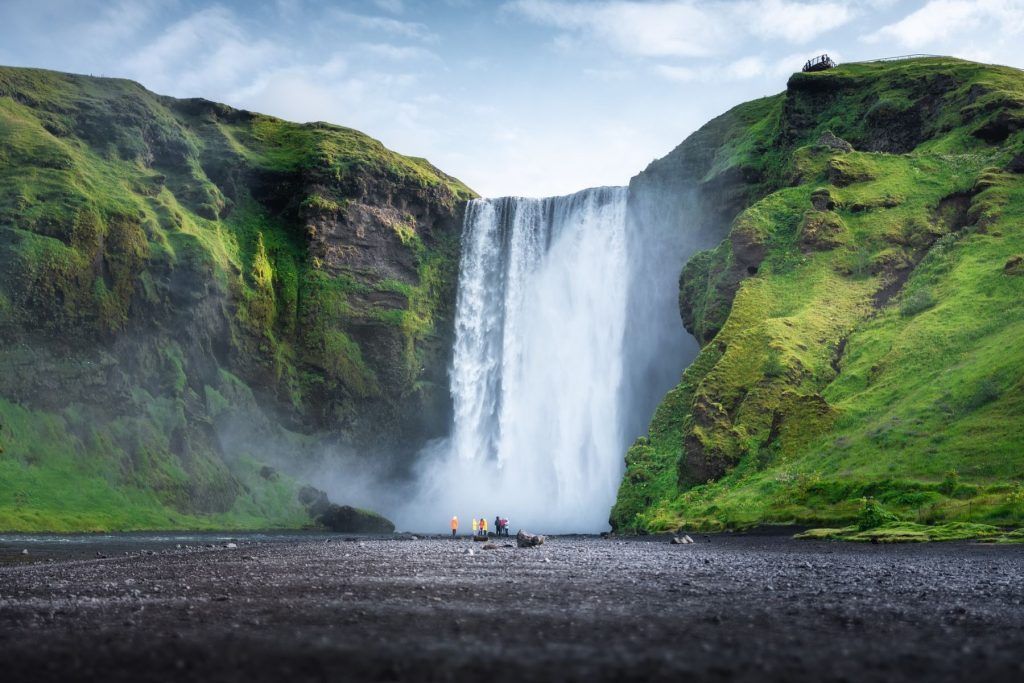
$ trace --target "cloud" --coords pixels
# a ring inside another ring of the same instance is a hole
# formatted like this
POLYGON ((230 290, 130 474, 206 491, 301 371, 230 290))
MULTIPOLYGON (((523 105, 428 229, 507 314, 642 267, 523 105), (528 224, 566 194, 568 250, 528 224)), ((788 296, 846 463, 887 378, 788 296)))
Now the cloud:
POLYGON ((736 9, 736 19, 741 20, 746 19, 746 28, 751 34, 767 40, 779 39, 796 44, 804 43, 822 34, 848 23, 855 15, 849 4, 834 2, 820 2, 814 3, 792 2, 784 0, 766 0, 757 2, 742 2, 736 9))
POLYGON ((698 0, 679 0, 652 2, 617 0, 593 3, 569 2, 565 0, 515 0, 505 5, 506 10, 520 15, 534 22, 590 37, 621 53, 645 57, 707 57, 726 53, 752 38, 764 41, 783 41, 791 43, 803 43, 849 22, 856 13, 845 4, 838 2, 795 2, 788 0, 747 0, 739 3, 698 0))
POLYGON ((761 57, 750 56, 722 64, 705 64, 695 67, 660 64, 654 66, 654 73, 668 80, 685 83, 696 82, 716 82, 745 80, 761 76, 768 72, 768 68, 761 57))
POLYGON ((391 61, 435 61, 441 59, 436 53, 418 46, 402 46, 389 43, 358 43, 353 46, 353 51, 358 54, 372 56, 391 61))
POLYGON ((199 11, 173 24, 154 40, 124 61, 123 68, 131 75, 157 91, 182 95, 203 95, 214 96, 228 88, 232 88, 249 73, 271 67, 284 55, 285 50, 269 39, 254 39, 245 32, 235 16, 226 8, 214 7, 199 11))
POLYGON ((716 46, 729 38, 722 22, 696 5, 688 2, 654 3, 630 2, 607 2, 584 4, 554 0, 517 0, 506 7, 533 21, 563 29, 584 32, 624 53, 650 57, 669 56, 706 56, 717 52, 716 46))
POLYGON ((1020 0, 930 0, 926 4, 897 22, 887 25, 862 39, 869 44, 891 42, 910 49, 919 49, 932 45, 938 45, 953 37, 974 32, 984 28, 993 40, 1024 34, 1024 3, 1020 0))
POLYGON ((388 17, 362 15, 342 10, 332 10, 329 15, 342 26, 364 31, 372 31, 384 33, 430 42, 436 41, 438 37, 423 23, 404 21, 388 17))
POLYGON ((402 14, 405 10, 403 0, 374 0, 374 4, 381 10, 395 14, 402 14))

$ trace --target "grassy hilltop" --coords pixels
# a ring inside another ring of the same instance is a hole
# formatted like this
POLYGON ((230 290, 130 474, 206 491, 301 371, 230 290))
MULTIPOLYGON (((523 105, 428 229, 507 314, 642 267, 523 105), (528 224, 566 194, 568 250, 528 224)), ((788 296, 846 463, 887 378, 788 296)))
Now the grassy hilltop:
POLYGON ((622 530, 661 531, 683 527, 736 528, 765 522, 839 526, 898 520, 915 523, 960 522, 1019 525, 1024 518, 1024 72, 942 57, 893 62, 850 64, 826 72, 793 74, 784 93, 736 107, 704 128, 646 173, 679 173, 688 188, 728 198, 734 206, 725 240, 689 261, 680 279, 680 309, 687 328, 701 343, 700 355, 657 409, 647 437, 639 438, 626 456, 627 469, 611 519, 622 530))
POLYGON ((326 443, 361 449, 372 443, 399 454, 444 426, 448 398, 444 382, 454 297, 461 204, 474 193, 421 159, 400 156, 358 131, 322 123, 296 124, 202 100, 177 100, 153 94, 134 82, 18 68, 0 70, 0 530, 300 525, 309 521, 290 478, 263 465, 311 455, 326 443))

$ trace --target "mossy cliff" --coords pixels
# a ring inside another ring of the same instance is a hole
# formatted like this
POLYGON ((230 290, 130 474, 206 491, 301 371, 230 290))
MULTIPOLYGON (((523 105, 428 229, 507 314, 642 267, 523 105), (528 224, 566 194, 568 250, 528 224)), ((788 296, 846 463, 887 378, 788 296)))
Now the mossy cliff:
POLYGON ((61 529, 292 525, 309 522, 291 480, 263 466, 265 462, 309 457, 326 442, 366 454, 408 453, 446 427, 449 407, 446 383, 461 206, 474 193, 424 160, 400 156, 358 131, 322 123, 296 124, 202 100, 179 100, 155 95, 134 82, 0 67, 0 449, 0 529, 61 529))
POLYGON ((1015 525, 1024 521, 1024 249, 1024 72, 941 57, 893 62, 850 64, 825 72, 793 75, 784 93, 739 106, 703 128, 633 182, 679 196, 678 229, 698 230, 717 245, 690 258, 680 278, 680 311, 685 325, 701 345, 700 353, 656 411, 647 436, 637 440, 626 457, 627 468, 610 521, 621 530, 662 531, 683 527, 732 528, 762 523, 854 523, 868 501, 909 522, 968 521, 1015 525))

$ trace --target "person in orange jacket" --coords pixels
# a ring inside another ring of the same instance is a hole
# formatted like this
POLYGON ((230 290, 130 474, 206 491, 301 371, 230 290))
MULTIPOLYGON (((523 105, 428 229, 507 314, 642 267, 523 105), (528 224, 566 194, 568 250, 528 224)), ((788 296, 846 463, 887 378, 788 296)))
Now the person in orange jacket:
POLYGON ((450 522, 450 526, 453 539, 457 536, 458 527, 459 523, 458 517, 453 515, 450 522))

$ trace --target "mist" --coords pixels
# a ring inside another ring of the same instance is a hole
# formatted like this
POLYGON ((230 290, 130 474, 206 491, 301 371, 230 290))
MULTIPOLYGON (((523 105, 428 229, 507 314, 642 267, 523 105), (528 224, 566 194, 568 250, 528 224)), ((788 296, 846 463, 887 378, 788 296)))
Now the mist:
POLYGON ((566 196, 541 199, 507 198, 473 200, 467 208, 463 234, 451 380, 454 420, 450 437, 430 444, 416 459, 413 494, 392 514, 400 528, 441 530, 453 514, 468 523, 470 517, 508 517, 512 528, 526 528, 546 533, 597 532, 608 528, 608 518, 624 468, 624 456, 630 442, 645 431, 655 404, 676 382, 689 353, 676 306, 677 279, 682 263, 682 240, 651 233, 665 226, 642 226, 628 219, 628 188, 603 186, 566 196))

